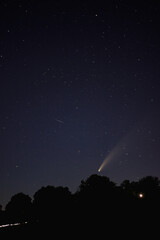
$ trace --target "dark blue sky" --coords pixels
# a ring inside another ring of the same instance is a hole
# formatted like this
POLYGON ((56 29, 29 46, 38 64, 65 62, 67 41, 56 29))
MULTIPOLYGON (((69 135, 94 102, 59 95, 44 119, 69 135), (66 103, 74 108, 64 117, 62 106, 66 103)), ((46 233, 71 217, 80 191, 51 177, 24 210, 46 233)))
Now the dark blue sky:
POLYGON ((41 186, 52 185, 56 186, 60 185, 67 186, 74 192, 79 185, 81 180, 96 172, 108 154, 118 146, 121 150, 113 158, 107 166, 103 169, 102 173, 118 184, 127 179, 136 180, 144 176, 150 175, 160 177, 160 99, 159 95, 160 91, 160 59, 160 32, 159 27, 160 19, 159 15, 160 7, 158 1, 125 1, 120 0, 96 2, 90 1, 9 1, 3 0, 0 4, 0 89, 0 182, 0 203, 5 205, 13 194, 23 192, 32 196, 41 186))

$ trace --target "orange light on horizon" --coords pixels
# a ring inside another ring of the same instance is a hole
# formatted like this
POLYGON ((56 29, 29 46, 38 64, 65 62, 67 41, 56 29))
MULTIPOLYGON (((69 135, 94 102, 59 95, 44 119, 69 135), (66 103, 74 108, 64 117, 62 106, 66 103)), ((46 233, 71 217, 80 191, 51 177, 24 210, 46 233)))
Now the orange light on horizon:
POLYGON ((145 196, 144 195, 143 193, 139 193, 138 197, 139 195, 139 199, 140 197, 141 199, 145 196))

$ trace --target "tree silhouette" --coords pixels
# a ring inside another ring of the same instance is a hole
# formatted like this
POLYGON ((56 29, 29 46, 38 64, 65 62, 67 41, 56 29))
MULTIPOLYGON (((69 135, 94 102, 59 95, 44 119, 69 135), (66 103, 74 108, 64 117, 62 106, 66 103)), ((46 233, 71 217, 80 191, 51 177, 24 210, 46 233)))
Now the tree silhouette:
POLYGON ((158 178, 157 177, 147 176, 141 179, 137 182, 131 182, 128 180, 123 181, 121 185, 122 190, 123 188, 123 193, 125 193, 125 197, 127 192, 128 196, 138 198, 140 194, 142 194, 144 199, 147 200, 154 200, 154 201, 159 199, 160 191, 160 185, 159 187, 160 182, 158 178))
POLYGON ((109 177, 101 176, 94 174, 95 175, 91 175, 86 181, 82 180, 80 185, 79 187, 79 191, 80 193, 97 194, 102 194, 107 191, 113 191, 114 188, 115 190, 115 183, 109 180, 111 179, 107 178, 109 177))
POLYGON ((14 195, 11 199, 9 203, 7 204, 5 209, 7 216, 9 220, 9 221, 18 222, 22 222, 26 221, 30 218, 31 210, 32 206, 31 199, 29 196, 22 193, 17 193, 19 194, 14 195))
POLYGON ((112 213, 111 212, 115 207, 116 206, 115 202, 117 201, 116 190, 116 184, 113 182, 107 177, 94 174, 95 175, 92 175, 84 181, 85 180, 82 180, 77 193, 78 205, 79 203, 78 209, 80 209, 80 213, 79 211, 80 216, 84 215, 84 214, 88 216, 88 220, 89 218, 92 223, 94 219, 98 217, 100 212, 104 212, 103 213, 107 212, 108 220, 108 222, 112 213))
POLYGON ((156 177, 149 176, 145 177, 139 180, 138 185, 138 191, 143 193, 144 197, 145 200, 149 202, 153 202, 154 200, 154 204, 155 204, 159 203, 160 197, 160 185, 159 187, 160 182, 158 178, 156 177))
POLYGON ((0 205, 0 224, 3 224, 5 221, 5 215, 3 210, 2 209, 2 205, 0 205))
POLYGON ((136 199, 140 191, 138 187, 138 183, 133 181, 134 182, 130 182, 129 180, 124 180, 121 184, 120 186, 122 195, 123 195, 123 200, 126 201, 133 201, 133 199, 136 199))
POLYGON ((85 180, 82 180, 77 192, 73 195, 67 187, 59 187, 49 186, 40 188, 34 195, 33 202, 28 195, 21 193, 14 195, 6 206, 5 211, 0 208, 0 222, 1 224, 5 223, 28 222, 26 232, 29 228, 32 233, 32 229, 36 229, 39 231, 42 229, 49 229, 53 230, 53 226, 56 234, 63 233, 62 229, 67 231, 72 228, 78 232, 81 225, 81 231, 90 233, 94 231, 94 229, 106 229, 107 225, 107 231, 113 227, 111 226, 121 226, 122 229, 135 225, 134 219, 136 219, 136 224, 140 225, 146 223, 152 218, 152 220, 159 217, 160 211, 159 200, 160 202, 160 180, 156 177, 148 176, 143 178, 136 182, 127 180, 123 181, 119 187, 107 177, 94 174, 90 176, 85 180))
POLYGON ((66 209, 69 202, 70 197, 71 199, 71 194, 68 188, 66 187, 62 187, 46 186, 48 187, 43 187, 35 193, 34 198, 33 205, 35 216, 39 221, 45 221, 47 222, 56 218, 60 215, 64 213, 66 209))

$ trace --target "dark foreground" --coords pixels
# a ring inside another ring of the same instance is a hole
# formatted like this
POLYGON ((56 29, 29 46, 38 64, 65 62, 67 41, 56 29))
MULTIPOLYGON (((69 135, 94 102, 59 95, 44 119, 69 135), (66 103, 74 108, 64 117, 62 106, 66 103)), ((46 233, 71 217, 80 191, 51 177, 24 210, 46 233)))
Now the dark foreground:
POLYGON ((55 221, 51 219, 49 223, 43 222, 22 224, 18 226, 7 227, 0 230, 0 238, 3 239, 7 237, 11 239, 36 239, 40 238, 51 239, 87 239, 95 238, 102 239, 100 238, 113 239, 122 237, 126 239, 133 239, 131 238, 140 239, 140 238, 144 239, 147 237, 152 237, 152 240, 158 234, 159 230, 159 215, 154 208, 153 212, 149 210, 144 212, 144 209, 138 209, 138 211, 135 209, 129 210, 126 212, 121 211, 117 212, 113 211, 113 215, 110 213, 112 212, 108 207, 108 215, 107 211, 101 212, 98 214, 94 214, 94 208, 91 215, 86 214, 82 214, 78 217, 65 219, 63 216, 55 221))
POLYGON ((3 228, 0 228, 0 240, 7 237, 11 239, 34 239, 45 238, 45 240, 50 239, 92 239, 93 237, 99 239, 103 238, 110 239, 116 239, 122 237, 128 239, 143 239, 147 238, 154 239, 159 235, 160 201, 160 183, 158 178, 148 177, 142 179, 137 182, 124 181, 122 185, 118 187, 105 176, 91 175, 86 181, 82 181, 78 192, 71 194, 67 188, 49 186, 43 187, 35 193, 33 202, 32 203, 29 197, 21 193, 13 196, 11 200, 6 207, 5 212, 1 212, 1 224, 25 222, 28 223, 15 226, 3 228))

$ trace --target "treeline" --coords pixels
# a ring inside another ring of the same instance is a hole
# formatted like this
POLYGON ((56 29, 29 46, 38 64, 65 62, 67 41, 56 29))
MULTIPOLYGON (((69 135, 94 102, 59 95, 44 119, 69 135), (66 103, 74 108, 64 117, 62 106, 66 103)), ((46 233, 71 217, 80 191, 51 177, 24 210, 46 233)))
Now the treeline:
POLYGON ((106 176, 100 176, 95 174, 82 181, 76 193, 72 194, 67 187, 61 187, 47 186, 40 189, 35 193, 32 201, 31 197, 23 193, 19 193, 13 196, 6 206, 4 210, 0 209, 0 224, 11 223, 22 223, 27 222, 31 224, 55 224, 64 224, 69 222, 67 221, 72 221, 72 225, 75 224, 77 219, 82 219, 83 224, 89 222, 100 221, 99 218, 103 216, 111 221, 114 219, 114 225, 116 221, 119 221, 125 214, 125 219, 129 219, 127 217, 143 217, 150 213, 159 213, 160 203, 160 180, 156 177, 148 176, 143 178, 136 182, 131 182, 128 180, 123 181, 119 187, 106 176))

